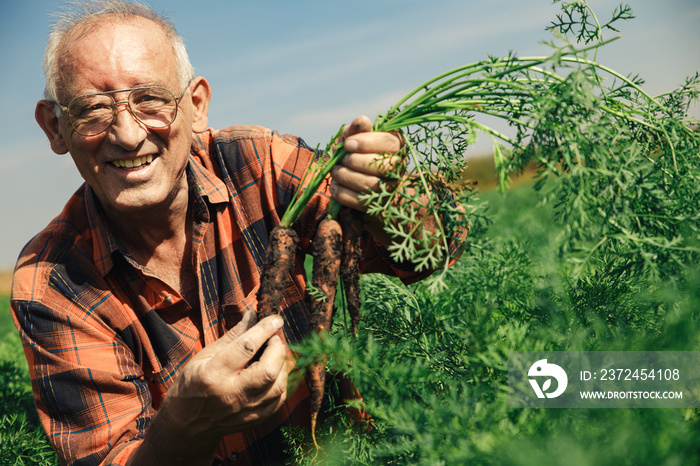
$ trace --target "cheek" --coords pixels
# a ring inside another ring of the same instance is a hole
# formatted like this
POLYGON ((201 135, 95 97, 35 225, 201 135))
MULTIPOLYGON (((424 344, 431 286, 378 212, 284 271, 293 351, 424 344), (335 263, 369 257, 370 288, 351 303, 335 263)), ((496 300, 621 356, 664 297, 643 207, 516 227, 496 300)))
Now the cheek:
MULTIPOLYGON (((170 154, 175 156, 176 159, 179 159, 178 155, 183 156, 187 161, 192 145, 192 133, 191 126, 174 124, 167 128, 162 130, 157 130, 151 129, 152 133, 157 136, 170 154)), ((176 123, 177 123, 180 118, 179 114, 176 123)))
POLYGON ((88 173, 99 172, 99 167, 97 161, 97 155, 100 145, 104 139, 103 135, 87 138, 83 137, 74 132, 66 138, 68 150, 77 168, 84 177, 88 173))

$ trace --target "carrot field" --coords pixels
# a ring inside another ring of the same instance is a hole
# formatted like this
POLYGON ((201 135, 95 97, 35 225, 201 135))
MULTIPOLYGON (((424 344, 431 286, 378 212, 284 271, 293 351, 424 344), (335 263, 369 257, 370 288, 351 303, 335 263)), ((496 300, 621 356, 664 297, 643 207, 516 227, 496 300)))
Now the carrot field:
MULTIPOLYGON (((532 186, 521 186, 502 196, 494 191, 483 193, 481 202, 488 202, 489 223, 473 233, 474 245, 450 272, 449 286, 436 294, 425 283, 407 287, 383 276, 362 276, 364 304, 362 323, 354 340, 348 335, 344 313, 336 314, 334 338, 310 341, 304 349, 308 358, 328 353, 328 368, 348 373, 358 386, 374 425, 368 430, 346 422, 344 409, 339 408, 317 431, 321 451, 309 453, 308 431, 287 431, 287 450, 297 454, 296 463, 357 464, 664 465, 697 464, 700 459, 700 425, 697 409, 508 409, 506 371, 509 350, 699 350, 700 273, 693 263, 660 278, 654 274, 620 273, 615 260, 600 264, 594 271, 573 278, 558 246, 564 228, 558 224, 552 205, 541 205, 532 186)), ((9 317, 8 297, 3 298, 0 325, 0 370, 2 397, 0 464, 53 464, 48 445, 37 429, 21 347, 9 317)))
POLYGON ((452 270, 447 287, 436 293, 426 283, 407 287, 383 276, 363 276, 364 318, 356 339, 349 338, 344 316, 337 317, 335 340, 311 341, 300 350, 309 356, 328 354, 328 367, 350 375, 364 397, 363 406, 374 418, 370 429, 345 421, 345 410, 336 407, 336 415, 317 434, 322 445, 319 457, 303 448, 309 443, 304 431, 288 432, 291 445, 297 447, 299 464, 425 464, 569 465, 692 465, 700 460, 700 425, 697 409, 508 409, 507 367, 509 351, 697 351, 700 338, 700 269, 691 262, 669 274, 625 271, 625 262, 612 256, 603 257, 590 272, 573 275, 560 246, 566 228, 559 224, 552 204, 541 204, 531 185, 515 189, 503 197, 494 192, 482 196, 489 202, 490 224, 484 225, 483 236, 452 270))

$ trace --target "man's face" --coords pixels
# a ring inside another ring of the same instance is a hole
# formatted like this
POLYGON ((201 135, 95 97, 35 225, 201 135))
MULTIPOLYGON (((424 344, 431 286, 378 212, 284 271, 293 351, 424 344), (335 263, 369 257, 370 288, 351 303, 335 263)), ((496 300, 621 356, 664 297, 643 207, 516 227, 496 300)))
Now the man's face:
MULTIPOLYGON (((125 214, 172 207, 175 200, 187 198, 187 183, 184 175, 190 149, 193 115, 190 93, 186 92, 180 102, 177 117, 170 127, 162 129, 147 128, 131 116, 125 104, 119 105, 119 113, 113 125, 100 135, 86 137, 74 132, 66 115, 59 119, 60 132, 80 174, 94 190, 108 214, 125 214)), ((145 19, 137 18, 127 21, 105 22, 78 38, 68 38, 59 57, 59 67, 63 84, 60 99, 64 107, 73 97, 94 93, 148 86, 160 86, 171 90, 177 97, 183 90, 179 82, 172 48, 160 27, 145 19)), ((127 100, 128 92, 114 94, 117 101, 127 100)))

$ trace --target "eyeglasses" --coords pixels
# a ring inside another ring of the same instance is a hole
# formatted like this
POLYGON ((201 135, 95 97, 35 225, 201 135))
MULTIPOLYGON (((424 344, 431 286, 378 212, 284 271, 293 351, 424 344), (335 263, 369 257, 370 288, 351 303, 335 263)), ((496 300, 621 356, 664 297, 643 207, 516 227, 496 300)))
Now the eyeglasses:
POLYGON ((119 105, 126 104, 129 112, 135 120, 151 128, 165 128, 171 125, 177 117, 178 103, 189 88, 189 83, 179 96, 175 97, 171 91, 162 87, 147 87, 118 90, 79 96, 72 99, 66 108, 57 103, 62 112, 68 114, 71 125, 78 134, 85 136, 95 136, 107 130, 116 120, 119 105), (113 94, 129 92, 127 99, 122 101, 117 101, 113 94))

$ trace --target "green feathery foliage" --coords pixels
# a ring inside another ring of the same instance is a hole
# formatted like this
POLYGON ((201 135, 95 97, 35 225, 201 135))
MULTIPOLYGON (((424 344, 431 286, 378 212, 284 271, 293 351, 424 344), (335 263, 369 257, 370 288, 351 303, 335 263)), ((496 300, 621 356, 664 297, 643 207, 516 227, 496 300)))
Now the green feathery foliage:
MULTIPOLYGON (((455 266, 445 269, 435 280, 407 286, 385 276, 363 276, 363 319, 356 337, 351 337, 343 312, 339 312, 331 337, 310 338, 296 347, 301 368, 326 354, 330 371, 349 375, 364 398, 348 403, 371 414, 371 423, 353 423, 343 402, 329 403, 329 418, 319 431, 320 451, 309 451, 303 433, 287 431, 287 442, 298 464, 689 465, 700 461, 700 426, 697 409, 508 409, 507 359, 509 351, 700 351, 699 189, 700 135, 687 110, 697 102, 700 76, 691 76, 677 89, 654 98, 644 92, 641 78, 623 76, 595 61, 595 50, 606 43, 604 33, 618 30, 618 22, 632 18, 631 8, 621 4, 603 24, 584 1, 560 2, 562 12, 550 27, 557 39, 548 58, 492 58, 437 77, 377 120, 376 129, 399 129, 407 139, 409 185, 418 191, 425 182, 427 195, 462 166, 458 156, 479 131, 492 139, 502 194, 484 192, 479 200, 469 193, 467 217, 455 226, 471 225, 468 246, 455 266), (508 179, 534 165, 538 170, 532 185, 508 190, 508 179), (508 124, 501 132, 482 126, 478 115, 495 116, 508 124), (405 109, 426 111, 412 119, 401 113, 405 109), (459 109, 450 99, 464 96, 465 102, 459 109), (432 99, 444 80, 446 93, 432 99), (449 119, 429 114, 448 110, 449 119)), ((398 195, 385 191, 368 197, 371 208, 392 209, 391 196, 420 197, 400 187, 398 195)), ((416 246, 400 245, 396 257, 438 256, 416 246)), ((431 212, 450 215, 452 205, 431 200, 423 205, 431 212)), ((394 215, 415 221, 416 211, 405 210, 394 215)))

